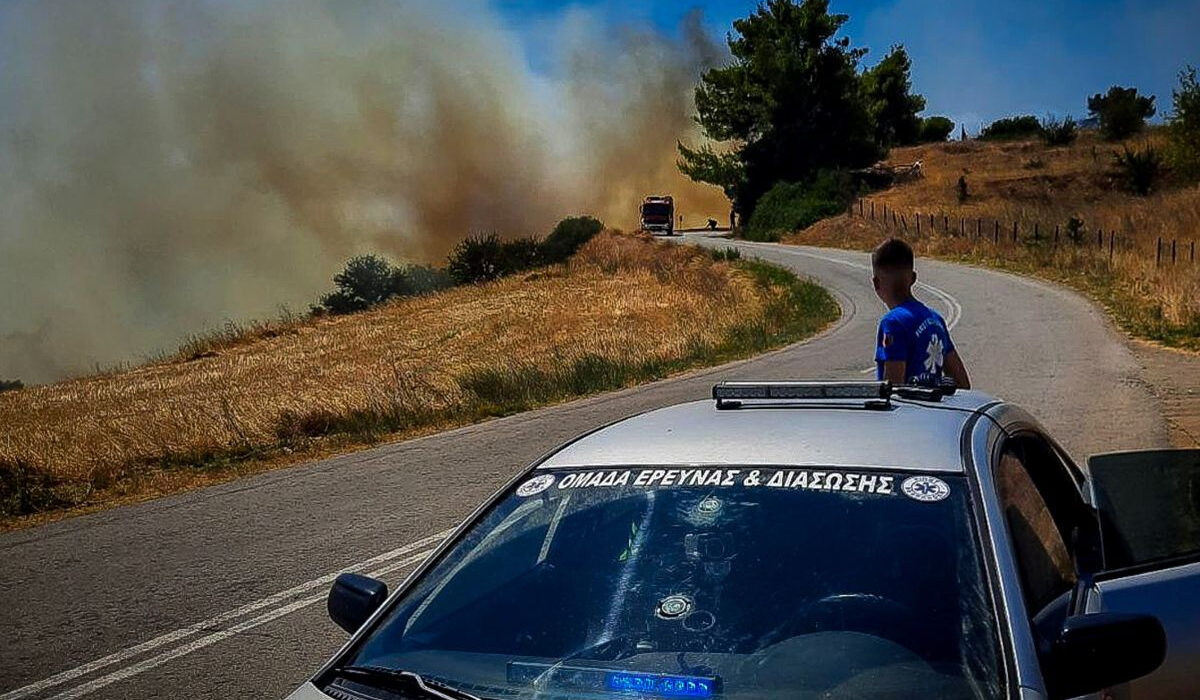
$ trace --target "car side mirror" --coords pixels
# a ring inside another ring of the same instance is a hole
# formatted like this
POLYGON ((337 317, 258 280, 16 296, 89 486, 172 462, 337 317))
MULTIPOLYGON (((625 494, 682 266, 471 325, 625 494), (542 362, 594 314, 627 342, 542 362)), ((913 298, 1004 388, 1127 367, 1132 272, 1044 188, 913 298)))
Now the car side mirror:
POLYGON ((343 573, 335 579, 327 600, 327 608, 330 618, 343 629, 353 635, 362 625, 385 601, 388 595, 387 584, 374 578, 351 573, 343 573))
POLYGON ((1057 640, 1051 646, 1048 663, 1044 664, 1048 692, 1052 698, 1071 698, 1092 693, 1127 682, 1152 672, 1162 664, 1166 651, 1166 636, 1163 628, 1156 616, 1106 612, 1067 617, 1057 640))

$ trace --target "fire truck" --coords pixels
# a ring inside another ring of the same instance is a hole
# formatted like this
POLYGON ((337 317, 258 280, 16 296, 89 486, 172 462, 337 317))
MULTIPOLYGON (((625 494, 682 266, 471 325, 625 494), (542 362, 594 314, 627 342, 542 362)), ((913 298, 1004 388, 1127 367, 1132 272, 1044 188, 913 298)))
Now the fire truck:
POLYGON ((642 230, 653 233, 663 233, 667 235, 674 235, 674 205, 672 196, 668 195, 662 196, 649 196, 645 198, 640 208, 641 216, 641 226, 642 230))

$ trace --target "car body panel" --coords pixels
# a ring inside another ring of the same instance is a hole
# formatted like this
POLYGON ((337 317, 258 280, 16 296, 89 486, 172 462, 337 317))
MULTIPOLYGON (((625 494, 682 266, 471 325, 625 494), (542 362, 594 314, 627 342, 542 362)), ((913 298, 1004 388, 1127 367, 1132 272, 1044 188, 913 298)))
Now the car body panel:
POLYGON ((1194 697, 1200 687, 1200 582, 1200 562, 1165 569, 1097 581, 1095 585, 1096 600, 1090 600, 1092 611, 1145 613, 1155 615, 1162 622, 1168 638, 1167 656, 1162 666, 1151 674, 1130 683, 1131 698, 1175 698, 1194 697))
POLYGON ((976 392, 962 392, 939 406, 950 410, 930 410, 895 400, 890 409, 874 410, 848 405, 816 407, 748 404, 741 408, 717 409, 714 401, 697 401, 654 410, 616 423, 578 439, 549 456, 539 467, 608 467, 650 465, 747 464, 851 468, 867 466, 962 473, 959 435, 972 412, 992 399, 976 392), (878 450, 880 443, 893 446, 884 459, 878 450))

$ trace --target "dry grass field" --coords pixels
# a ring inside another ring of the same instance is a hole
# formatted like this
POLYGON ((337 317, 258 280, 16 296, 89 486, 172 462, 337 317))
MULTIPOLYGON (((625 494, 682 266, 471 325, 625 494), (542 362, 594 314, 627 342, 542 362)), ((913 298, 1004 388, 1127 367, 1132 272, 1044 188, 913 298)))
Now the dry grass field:
POLYGON ((786 238, 788 242, 868 248, 890 234, 910 239, 918 253, 1002 267, 1063 282, 1092 295, 1132 334, 1181 348, 1200 350, 1200 260, 1192 261, 1192 247, 1200 247, 1200 187, 1165 182, 1145 198, 1122 191, 1113 175, 1113 152, 1125 147, 1162 146, 1162 134, 1152 131, 1123 144, 1106 143, 1087 131, 1070 147, 1048 147, 1039 142, 953 142, 893 150, 891 164, 922 162, 923 177, 873 194, 864 200, 866 219, 857 215, 832 218, 786 238), (1072 216, 1082 222, 1081 243, 1068 242, 1065 228, 1072 216), (966 179, 969 196, 960 204, 957 185, 960 176, 966 179), (1162 263, 1155 264, 1158 238, 1164 242, 1162 263), (892 225, 891 212, 905 216, 903 225, 892 225), (923 223, 918 236, 914 218, 919 212, 923 223), (1176 262, 1170 263, 1170 243, 1175 242, 1176 262), (1018 228, 1018 243, 1011 240, 1014 221, 1018 228), (876 219, 869 219, 870 203, 875 205, 876 219), (999 245, 994 241, 997 221, 1000 229, 999 245), (934 215, 934 231, 929 227, 929 214, 934 215), (1054 241, 1054 227, 1059 227, 1059 242, 1054 241))
POLYGON ((662 376, 693 366, 743 355, 814 333, 837 316, 836 303, 818 287, 757 263, 719 261, 702 249, 658 243, 642 237, 603 233, 587 244, 567 265, 547 268, 489 283, 400 301, 360 314, 255 326, 247 335, 221 334, 212 342, 192 341, 176 358, 124 371, 0 394, 0 515, 11 525, 29 521, 31 514, 86 508, 178 490, 389 436, 415 434, 662 376))

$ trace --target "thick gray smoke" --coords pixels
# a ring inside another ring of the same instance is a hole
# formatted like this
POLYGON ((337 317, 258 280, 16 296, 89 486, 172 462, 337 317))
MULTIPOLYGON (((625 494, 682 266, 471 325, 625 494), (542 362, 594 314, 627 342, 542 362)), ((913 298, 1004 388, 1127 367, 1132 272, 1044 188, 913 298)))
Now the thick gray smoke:
POLYGON ((539 70, 530 70, 525 39, 482 2, 453 0, 418 5, 404 0, 345 3, 314 0, 74 0, 11 0, 0 6, 0 376, 45 381, 135 358, 226 318, 271 316, 281 303, 301 307, 328 286, 331 275, 353 254, 378 250, 398 260, 437 261, 466 233, 482 229, 508 235, 543 233, 563 216, 589 212, 616 226, 633 226, 641 195, 673 191, 691 222, 726 210, 720 191, 685 181, 673 168, 675 140, 691 136, 691 89, 700 70, 718 56, 693 17, 679 41, 638 29, 611 26, 585 11, 568 11, 531 34, 552 42, 537 47, 539 70))

